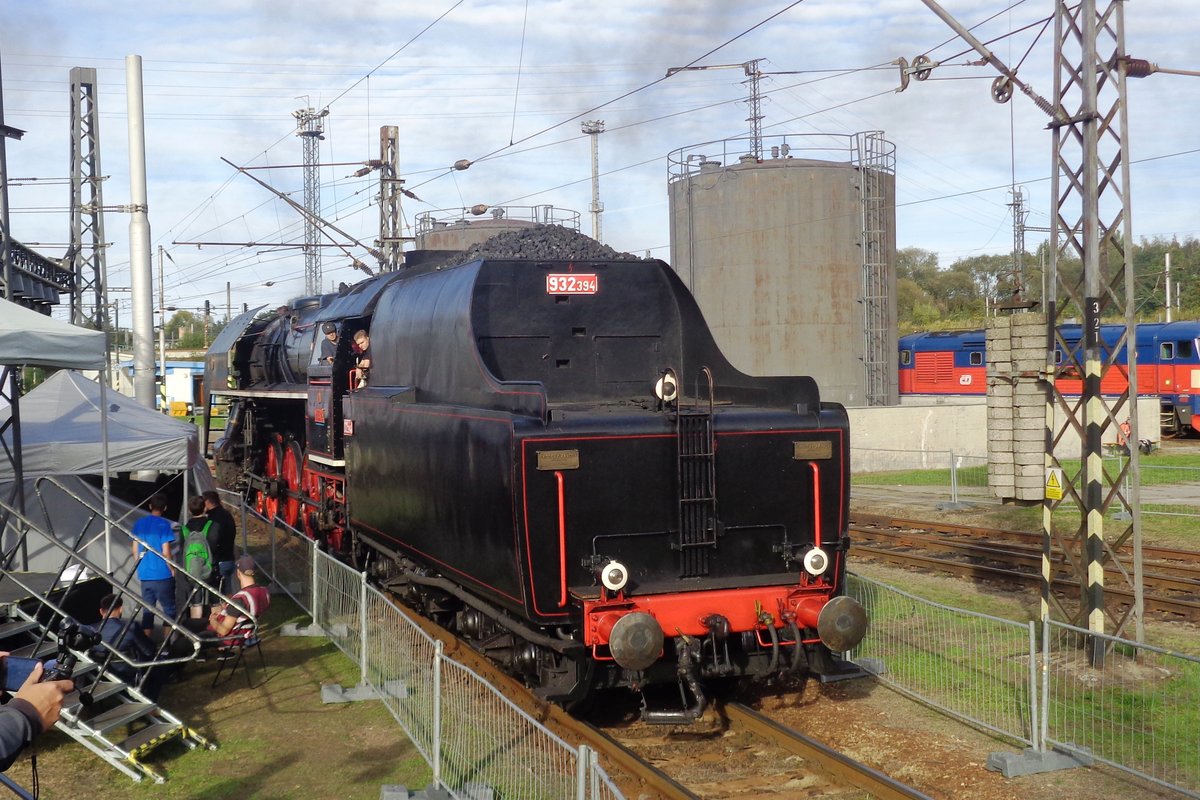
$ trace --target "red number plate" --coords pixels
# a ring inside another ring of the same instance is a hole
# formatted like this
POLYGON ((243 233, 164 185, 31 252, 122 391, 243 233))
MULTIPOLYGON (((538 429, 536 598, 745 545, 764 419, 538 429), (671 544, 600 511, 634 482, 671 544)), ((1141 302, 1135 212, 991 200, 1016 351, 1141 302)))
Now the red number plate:
POLYGON ((598 290, 598 276, 594 274, 552 274, 547 274, 546 283, 546 293, 553 295, 588 294, 596 294, 598 290))

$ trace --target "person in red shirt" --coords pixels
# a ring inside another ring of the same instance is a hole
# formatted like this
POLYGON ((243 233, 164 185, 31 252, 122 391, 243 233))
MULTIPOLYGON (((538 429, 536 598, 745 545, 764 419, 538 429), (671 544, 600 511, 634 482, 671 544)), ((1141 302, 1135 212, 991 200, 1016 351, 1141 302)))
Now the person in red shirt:
POLYGON ((208 631, 217 638, 230 642, 240 636, 248 638, 253 634, 257 622, 271 605, 268 587, 256 584, 256 566, 253 558, 248 555, 243 555, 235 561, 235 574, 240 588, 231 598, 231 602, 214 609, 209 617, 208 631))

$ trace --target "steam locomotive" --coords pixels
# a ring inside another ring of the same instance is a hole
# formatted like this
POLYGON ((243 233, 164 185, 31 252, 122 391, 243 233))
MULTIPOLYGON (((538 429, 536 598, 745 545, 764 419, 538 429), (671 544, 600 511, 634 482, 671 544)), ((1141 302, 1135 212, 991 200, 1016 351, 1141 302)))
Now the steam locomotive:
POLYGON ((865 635, 866 615, 846 593, 849 423, 841 405, 822 402, 810 377, 750 377, 735 370, 718 350, 695 302, 668 264, 628 258, 541 260, 485 257, 446 266, 413 266, 362 281, 335 294, 303 298, 273 312, 250 312, 230 322, 207 353, 206 380, 212 402, 229 403, 227 428, 214 449, 218 479, 364 569, 415 608, 467 638, 546 698, 571 706, 602 689, 680 683, 683 706, 643 710, 653 722, 686 722, 704 713, 707 682, 793 672, 828 675, 848 667, 833 655, 850 649, 865 635), (369 331, 371 367, 365 384, 355 372, 352 333, 369 331), (320 361, 323 324, 334 323, 341 335, 331 364, 320 361))

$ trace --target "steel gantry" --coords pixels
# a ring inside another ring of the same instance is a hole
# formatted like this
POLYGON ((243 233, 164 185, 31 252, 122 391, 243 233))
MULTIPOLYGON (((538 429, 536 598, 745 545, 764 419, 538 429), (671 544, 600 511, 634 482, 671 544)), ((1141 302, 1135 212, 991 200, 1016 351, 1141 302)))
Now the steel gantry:
POLYGON ((305 292, 309 295, 321 294, 322 289, 322 273, 320 237, 316 220, 320 215, 319 142, 324 139, 324 119, 329 113, 328 108, 317 111, 309 107, 292 112, 297 124, 296 135, 302 139, 304 168, 303 177, 304 208, 309 212, 305 216, 305 292))
MULTIPOLYGON (((1052 191, 1051 256, 1046 284, 1045 412, 1045 472, 1060 490, 1047 491, 1043 504, 1043 561, 1042 618, 1059 617, 1097 633, 1123 634, 1132 620, 1138 641, 1143 635, 1138 451, 1135 446, 1117 470, 1105 470, 1102 449, 1103 432, 1128 420, 1130 441, 1138 441, 1136 406, 1137 364, 1134 342, 1135 312, 1129 205, 1128 123, 1124 95, 1129 60, 1124 49, 1123 0, 1067 0, 1055 1, 1054 98, 1044 99, 933 0, 922 0, 1001 74, 992 84, 992 99, 1008 103, 1017 88, 1049 115, 1052 135, 1052 191), (1068 607, 1050 592, 1055 554, 1060 552, 1082 587, 1078 607, 1068 607), (1111 564, 1136 598, 1125 609, 1104 594, 1104 575, 1111 564), (1061 327, 1073 317, 1083 318, 1085 333, 1078 343, 1069 344, 1061 327), (1116 341, 1104 341, 1099 334, 1102 317, 1119 326, 1116 341), (1083 386, 1080 396, 1063 394, 1061 379, 1083 386), (1128 369, 1116 364, 1118 354, 1129 344, 1128 369), (1125 387, 1118 394, 1104 396, 1101 386, 1125 387), (1058 513, 1070 508, 1079 512, 1072 523, 1058 513), (1120 380, 1105 381, 1116 370, 1120 380), (1133 554, 1131 558, 1121 556, 1123 547, 1133 554)), ((922 80, 934 65, 922 55, 909 70, 902 62, 902 89, 909 73, 922 80)), ((1088 644, 1093 665, 1103 663, 1105 647, 1098 636, 1088 644)))
MULTIPOLYGON (((1139 455, 1136 446, 1115 473, 1105 470, 1102 449, 1102 432, 1128 419, 1131 442, 1139 440, 1136 407, 1137 368, 1132 235, 1129 202, 1128 120, 1125 101, 1126 59, 1124 40, 1123 0, 1109 0, 1098 9, 1096 0, 1056 1, 1055 19, 1053 155, 1050 277, 1047 281, 1047 356, 1046 467, 1060 471, 1065 479, 1063 504, 1069 500, 1082 512, 1075 527, 1054 525, 1057 500, 1044 501, 1043 616, 1048 617, 1054 604, 1060 614, 1095 632, 1121 634, 1132 619, 1138 641, 1143 638, 1139 483, 1139 455), (1072 616, 1049 592, 1052 551, 1060 550, 1079 576, 1083 592, 1079 611, 1072 616), (1123 610, 1104 596, 1105 565, 1112 564, 1134 593, 1135 602, 1123 610), (1107 398, 1100 389, 1109 373, 1123 369, 1115 363, 1119 352, 1128 346, 1129 359, 1123 392, 1107 398), (1073 348, 1062 337, 1062 322, 1076 313, 1084 319, 1084 336, 1073 348), (1068 468, 1062 444, 1073 438, 1082 442, 1079 470, 1068 468), (1083 376, 1083 392, 1077 399, 1062 395, 1057 379, 1083 376), (1123 324, 1116 342, 1105 342, 1099 334, 1102 316, 1123 324), (1062 268, 1069 257, 1079 259, 1081 272, 1062 268), (1118 553, 1132 546, 1132 571, 1118 553), (1055 409, 1060 409, 1065 422, 1056 425, 1055 409), (1114 526, 1106 538, 1105 525, 1114 526)), ((1104 646, 1091 647, 1092 664, 1103 663, 1104 646)))
POLYGON ((106 280, 106 250, 101 167, 97 76, 95 68, 75 67, 70 70, 71 113, 70 196, 71 230, 67 261, 74 277, 70 306, 72 324, 107 331, 108 307, 106 280))

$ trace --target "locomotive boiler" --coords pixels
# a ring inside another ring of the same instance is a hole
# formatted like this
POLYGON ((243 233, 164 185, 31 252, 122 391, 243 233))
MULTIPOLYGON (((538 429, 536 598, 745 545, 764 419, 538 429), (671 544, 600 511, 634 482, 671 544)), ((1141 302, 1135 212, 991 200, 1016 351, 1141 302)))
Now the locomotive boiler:
POLYGON ((780 673, 831 674, 847 666, 833 655, 854 647, 866 631, 865 613, 844 591, 849 483, 847 414, 840 405, 823 402, 809 377, 752 377, 736 371, 719 352, 692 296, 665 262, 614 258, 557 261, 486 257, 447 266, 415 267, 365 280, 336 294, 300 299, 275 312, 243 314, 223 331, 206 356, 207 385, 215 402, 229 402, 228 427, 214 452, 219 480, 360 566, 417 609, 457 632, 550 700, 571 705, 607 688, 680 683, 684 707, 643 711, 651 722, 689 721, 704 712, 706 682, 780 673), (364 386, 353 376, 352 334, 369 331, 371 368, 364 386), (323 324, 336 324, 341 336, 332 363, 319 363, 323 324))

